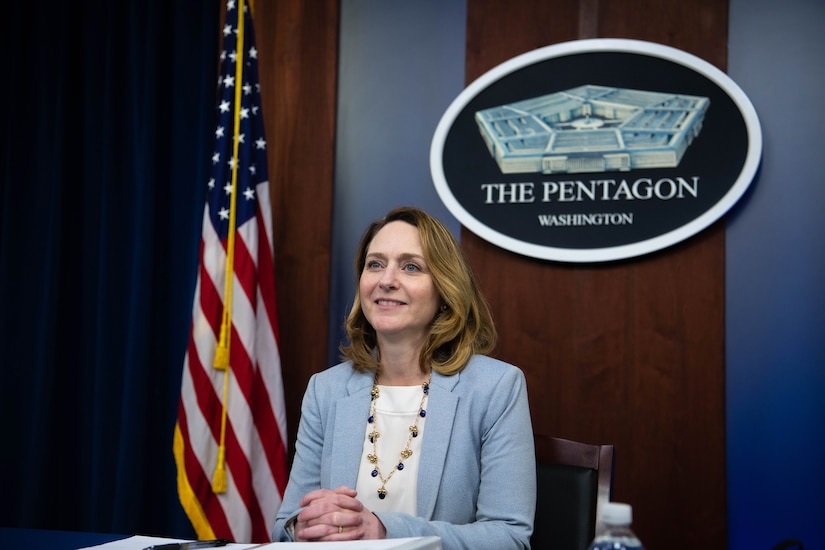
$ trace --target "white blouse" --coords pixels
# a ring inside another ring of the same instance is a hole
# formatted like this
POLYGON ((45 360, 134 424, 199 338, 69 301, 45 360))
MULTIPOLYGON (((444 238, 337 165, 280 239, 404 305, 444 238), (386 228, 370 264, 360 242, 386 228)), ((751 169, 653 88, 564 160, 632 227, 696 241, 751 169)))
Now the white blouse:
MULTIPOLYGON (((401 451, 405 448, 408 437, 418 415, 423 393, 422 386, 388 386, 378 385, 379 395, 375 403, 376 412, 374 424, 369 424, 365 418, 365 433, 363 447, 356 485, 357 497, 370 511, 391 511, 416 515, 416 488, 424 426, 426 417, 418 418, 418 436, 411 439, 410 449, 413 454, 405 460, 401 459, 401 451), (384 499, 379 499, 378 492, 382 482, 378 476, 372 477, 371 472, 376 468, 366 457, 373 452, 373 445, 368 436, 374 429, 381 435, 376 441, 376 452, 381 473, 385 480, 401 461, 405 467, 401 470, 396 470, 385 486, 387 493, 384 499)), ((426 397, 423 407, 426 411, 427 402, 426 397)))

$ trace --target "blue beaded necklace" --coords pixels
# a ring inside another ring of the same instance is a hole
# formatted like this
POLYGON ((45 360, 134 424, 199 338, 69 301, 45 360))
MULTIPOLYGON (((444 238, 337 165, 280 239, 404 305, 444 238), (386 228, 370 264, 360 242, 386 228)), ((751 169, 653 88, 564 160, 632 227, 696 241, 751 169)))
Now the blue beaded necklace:
POLYGON ((370 414, 367 420, 372 426, 372 430, 367 436, 372 445, 372 453, 367 455, 369 462, 374 465, 371 476, 378 478, 381 484, 378 490, 378 497, 383 500, 387 495, 386 485, 396 472, 404 469, 404 461, 414 454, 410 447, 412 442, 419 434, 419 419, 426 417, 425 403, 428 395, 431 376, 422 386, 423 390, 418 412, 413 423, 409 428, 409 434, 404 448, 400 453, 400 457, 398 462, 385 478, 381 471, 378 460, 377 443, 380 434, 377 430, 376 415, 376 403, 380 395, 376 375, 371 393, 371 401, 370 414))

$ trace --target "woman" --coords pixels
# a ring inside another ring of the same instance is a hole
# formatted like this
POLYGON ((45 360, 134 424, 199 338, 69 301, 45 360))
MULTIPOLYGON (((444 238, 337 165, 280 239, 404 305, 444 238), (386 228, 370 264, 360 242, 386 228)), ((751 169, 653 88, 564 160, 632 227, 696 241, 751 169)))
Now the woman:
POLYGON ((535 458, 525 379, 519 368, 483 355, 494 349, 496 334, 491 315, 458 243, 444 225, 421 210, 402 206, 371 224, 362 238, 355 261, 360 283, 346 325, 350 344, 341 347, 345 362, 312 376, 304 396, 293 467, 273 533, 273 540, 324 541, 429 536, 441 536, 443 548, 494 549, 528 548, 535 510, 535 458))

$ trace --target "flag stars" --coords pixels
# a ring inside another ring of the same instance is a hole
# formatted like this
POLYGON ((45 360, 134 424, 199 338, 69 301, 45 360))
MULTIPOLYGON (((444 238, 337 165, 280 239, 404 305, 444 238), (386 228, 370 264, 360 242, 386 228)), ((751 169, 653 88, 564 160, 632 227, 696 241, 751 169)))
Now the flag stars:
POLYGON ((236 199, 245 206, 237 212, 242 218, 249 215, 250 205, 257 204, 257 191, 255 184, 259 178, 266 179, 266 164, 260 160, 267 148, 265 136, 261 134, 260 116, 262 109, 260 97, 261 85, 257 82, 256 65, 259 52, 252 43, 238 41, 239 26, 236 18, 243 13, 237 0, 227 0, 227 24, 222 26, 223 44, 220 52, 221 72, 218 78, 218 100, 216 104, 217 123, 213 127, 215 144, 215 151, 212 157, 213 174, 207 185, 210 193, 220 205, 212 211, 213 221, 228 222, 233 208, 228 204, 236 199), (242 60, 243 66, 240 76, 235 73, 242 60))

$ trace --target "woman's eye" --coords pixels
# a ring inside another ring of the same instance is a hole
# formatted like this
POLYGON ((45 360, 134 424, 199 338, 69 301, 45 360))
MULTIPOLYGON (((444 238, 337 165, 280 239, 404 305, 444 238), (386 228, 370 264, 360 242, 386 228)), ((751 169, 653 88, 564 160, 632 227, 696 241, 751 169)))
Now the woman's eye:
POLYGON ((421 269, 415 264, 413 264, 409 263, 411 264, 406 264, 402 267, 404 271, 413 272, 418 271, 421 269))
POLYGON ((379 262, 377 261, 368 261, 366 264, 366 268, 371 269, 379 269, 381 266, 379 262))

